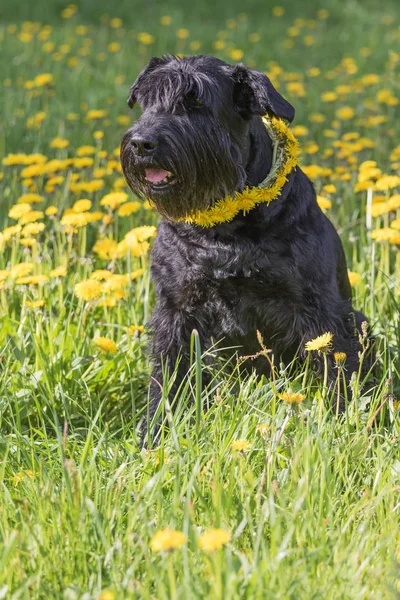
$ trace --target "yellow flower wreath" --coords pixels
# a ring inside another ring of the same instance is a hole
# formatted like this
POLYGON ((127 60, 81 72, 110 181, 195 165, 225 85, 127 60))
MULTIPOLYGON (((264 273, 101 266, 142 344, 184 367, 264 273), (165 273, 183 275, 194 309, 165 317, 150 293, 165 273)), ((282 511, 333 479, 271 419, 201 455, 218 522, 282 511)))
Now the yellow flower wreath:
POLYGON ((203 211, 199 211, 194 214, 186 216, 177 220, 189 223, 194 223, 203 227, 211 227, 231 220, 241 211, 248 212, 261 203, 269 203, 278 197, 287 179, 288 174, 295 168, 298 162, 299 143, 284 121, 273 117, 263 117, 263 122, 273 143, 273 162, 269 173, 264 181, 254 188, 247 188, 241 192, 236 193, 233 197, 228 196, 216 202, 214 206, 203 211))

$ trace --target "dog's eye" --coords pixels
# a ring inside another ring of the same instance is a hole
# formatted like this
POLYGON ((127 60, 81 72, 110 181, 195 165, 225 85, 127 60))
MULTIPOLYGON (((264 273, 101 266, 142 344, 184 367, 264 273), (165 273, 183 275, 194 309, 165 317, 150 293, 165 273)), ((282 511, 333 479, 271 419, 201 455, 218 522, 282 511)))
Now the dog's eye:
POLYGON ((185 103, 188 107, 195 108, 199 108, 203 106, 204 105, 203 101, 198 98, 194 95, 192 94, 188 94, 185 99, 185 103))

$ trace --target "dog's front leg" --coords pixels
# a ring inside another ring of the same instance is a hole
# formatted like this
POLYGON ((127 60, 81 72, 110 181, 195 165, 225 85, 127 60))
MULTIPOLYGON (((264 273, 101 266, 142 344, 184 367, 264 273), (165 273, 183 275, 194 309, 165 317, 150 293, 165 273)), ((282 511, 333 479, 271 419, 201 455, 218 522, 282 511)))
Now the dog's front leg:
MULTIPOLYGON (((156 414, 163 396, 163 388, 167 382, 167 379, 174 375, 174 379, 169 391, 169 400, 173 399, 190 368, 190 340, 193 329, 199 329, 199 323, 189 314, 185 311, 172 311, 160 301, 153 314, 150 323, 152 338, 151 350, 153 367, 151 377, 149 393, 149 402, 146 417, 141 429, 142 444, 147 445, 156 441, 159 433, 162 417, 156 414)), ((204 336, 199 332, 202 342, 204 342, 204 336)))

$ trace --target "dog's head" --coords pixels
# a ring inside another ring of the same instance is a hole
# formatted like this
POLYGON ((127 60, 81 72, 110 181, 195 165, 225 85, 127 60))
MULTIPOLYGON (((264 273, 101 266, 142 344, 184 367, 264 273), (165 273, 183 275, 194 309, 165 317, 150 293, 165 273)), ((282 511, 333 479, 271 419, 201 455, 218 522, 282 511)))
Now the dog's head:
POLYGON ((172 218, 179 218, 198 210, 206 209, 219 199, 244 188, 246 184, 246 166, 250 159, 250 131, 252 121, 267 113, 292 121, 295 110, 275 89, 266 75, 241 65, 232 66, 212 56, 195 56, 183 58, 165 56, 161 58, 153 58, 140 74, 130 90, 128 101, 130 108, 138 103, 143 111, 142 115, 124 135, 121 146, 121 160, 124 174, 131 189, 140 196, 150 198, 162 215, 172 218))

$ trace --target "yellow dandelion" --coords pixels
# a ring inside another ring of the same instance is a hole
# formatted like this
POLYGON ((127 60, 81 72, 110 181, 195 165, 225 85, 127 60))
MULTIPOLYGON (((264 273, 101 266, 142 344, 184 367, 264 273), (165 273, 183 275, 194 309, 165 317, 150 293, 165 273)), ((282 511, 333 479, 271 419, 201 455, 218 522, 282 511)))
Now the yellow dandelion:
POLYGON ((103 285, 103 291, 106 293, 114 292, 115 291, 120 290, 128 286, 128 279, 127 275, 111 274, 111 277, 108 277, 103 285))
POLYGON ((103 259, 107 259, 112 258, 117 248, 117 241, 107 238, 102 240, 98 240, 93 247, 93 252, 95 252, 99 257, 103 259))
POLYGON ((289 403, 290 404, 299 404, 303 402, 306 397, 306 395, 300 393, 292 392, 285 392, 281 394, 278 394, 278 397, 285 402, 289 403))
POLYGON ((330 200, 322 196, 318 195, 317 196, 317 202, 319 206, 322 210, 326 210, 331 208, 332 206, 332 204, 330 200))
POLYGON ((97 305, 101 307, 110 308, 116 306, 117 302, 120 298, 118 298, 114 296, 109 296, 99 301, 97 305))
POLYGON ((251 443, 248 440, 244 439, 236 439, 231 442, 231 449, 235 451, 243 451, 247 450, 251 447, 251 443))
POLYGON ((187 539, 185 535, 181 532, 176 530, 168 529, 162 529, 153 535, 149 545, 151 549, 155 552, 167 551, 171 551, 177 549, 181 547, 186 543, 187 539))
POLYGON ((399 208, 400 208, 400 194, 396 194, 392 196, 391 196, 387 202, 388 206, 390 206, 391 210, 395 210, 399 208))
POLYGON ((391 175, 384 175, 378 179, 376 183, 376 189, 382 191, 384 191, 395 188, 400 186, 400 178, 399 176, 391 175))
POLYGON ((336 111, 336 115, 338 119, 343 120, 349 120, 353 118, 355 114, 355 113, 354 109, 348 106, 344 106, 336 111))
POLYGON ((37 235, 42 231, 45 229, 45 224, 40 222, 41 223, 30 223, 24 226, 21 232, 21 235, 26 238, 32 236, 37 235))
POLYGON ((94 344, 104 351, 112 354, 116 354, 118 349, 117 344, 112 340, 108 338, 104 337, 98 337, 93 340, 94 344))
POLYGON ((332 346, 332 342, 334 334, 327 332, 307 342, 305 346, 306 351, 329 352, 332 346))
POLYGON ((51 148, 62 149, 67 148, 69 145, 69 141, 60 137, 57 137, 52 140, 51 141, 49 145, 51 148))
POLYGON ((128 195, 124 192, 115 192, 105 195, 101 200, 99 205, 104 206, 111 208, 109 209, 114 210, 122 204, 128 199, 128 195))
POLYGON ((142 242, 156 235, 156 227, 154 226, 143 226, 135 228, 129 232, 128 233, 125 237, 127 237, 131 234, 135 236, 138 242, 142 242))
POLYGON ((65 266, 59 266, 51 270, 49 274, 50 278, 63 277, 65 277, 67 273, 67 270, 65 266))
POLYGON ((45 301, 42 299, 38 300, 32 301, 26 301, 26 307, 35 309, 40 308, 41 308, 45 305, 45 301))
POLYGON ((131 279, 131 281, 135 280, 136 279, 144 273, 144 269, 142 268, 140 268, 136 270, 131 272, 130 274, 127 274, 127 277, 131 279))
POLYGON ((24 225, 30 223, 35 222, 40 219, 44 218, 44 213, 41 211, 29 211, 21 217, 19 221, 20 225, 24 225))
POLYGON ((375 204, 373 204, 370 208, 370 213, 372 217, 377 217, 388 213, 392 210, 391 209, 387 202, 379 202, 375 204))
POLYGON ((199 536, 197 543, 199 548, 207 552, 211 552, 215 551, 220 550, 231 540, 231 534, 223 529, 217 528, 215 529, 211 529, 205 532, 199 536))
POLYGON ((348 271, 349 282, 350 282, 351 287, 353 287, 357 285, 361 282, 361 275, 357 273, 352 271, 348 271))
POLYGON ((90 278, 97 281, 103 281, 108 279, 112 277, 113 275, 110 271, 106 270, 97 270, 92 273, 90 278))
POLYGON ((286 10, 282 7, 280 6, 276 6, 272 8, 272 12, 273 16, 280 17, 284 15, 285 11, 286 10))
POLYGON ((15 279, 21 277, 28 275, 32 272, 34 267, 33 263, 27 262, 23 262, 18 264, 11 268, 10 273, 11 278, 15 279))
POLYGON ((269 433, 271 429, 269 424, 267 423, 262 423, 257 427, 257 431, 263 436, 269 433))
POLYGON ((130 326, 129 326, 127 330, 130 335, 135 335, 133 334, 138 333, 140 334, 144 332, 144 326, 132 325, 130 326))
POLYGON ((396 230, 400 230, 400 218, 394 220, 390 223, 390 227, 396 230))
POLYGON ((102 219, 104 215, 102 212, 98 211, 95 211, 91 213, 90 212, 86 213, 85 212, 88 223, 92 223, 98 221, 102 219))
POLYGON ((48 216, 53 216, 57 214, 58 210, 59 209, 55 206, 48 206, 50 207, 46 208, 45 213, 48 216))
POLYGON ((21 225, 15 225, 13 226, 7 227, 7 228, 3 230, 2 235, 3 241, 6 242, 8 241, 19 234, 21 230, 21 225))
POLYGON ((16 280, 16 284, 27 285, 40 285, 48 282, 49 278, 45 275, 29 275, 31 276, 21 277, 16 280))
POLYGON ((335 352, 334 354, 334 358, 335 362, 338 366, 342 366, 345 362, 347 357, 347 354, 344 352, 335 352))
POLYGON ((140 208, 140 203, 136 201, 132 201, 127 203, 120 206, 117 212, 118 216, 125 217, 125 216, 129 216, 134 213, 138 211, 140 208))
POLYGON ((87 199, 82 199, 75 202, 72 208, 73 212, 78 213, 82 213, 90 210, 92 206, 92 204, 91 200, 87 199))
POLYGON ((108 225, 112 223, 114 219, 113 216, 112 216, 108 214, 104 214, 102 220, 103 224, 107 226, 108 225))
POLYGON ((371 239, 372 239, 379 243, 382 242, 386 241, 390 241, 397 235, 395 230, 393 228, 389 227, 383 227, 385 228, 380 228, 374 229, 371 233, 371 239))
POLYGON ((64 214, 60 222, 62 226, 69 227, 78 228, 85 227, 88 223, 88 221, 85 213, 75 213, 71 214, 64 214))
POLYGON ((8 214, 8 215, 11 219, 18 220, 26 214, 30 212, 31 210, 31 205, 27 203, 21 203, 13 206, 10 210, 8 214))
POLYGON ((31 237, 25 237, 27 238, 20 239, 19 242, 22 246, 29 248, 34 246, 37 242, 37 241, 35 238, 31 237))
POLYGON ((94 300, 98 298, 102 295, 102 287, 100 283, 96 281, 92 280, 85 280, 77 284, 76 283, 74 290, 77 297, 85 301, 89 301, 94 300))
POLYGON ((104 591, 103 589, 97 597, 97 600, 116 600, 116 596, 115 592, 109 589, 105 589, 104 591))
POLYGON ((89 157, 84 157, 80 158, 75 158, 73 161, 74 166, 78 169, 83 169, 87 167, 91 167, 94 163, 94 162, 93 158, 89 157))
POLYGON ((107 111, 103 109, 92 109, 87 112, 86 117, 89 120, 94 120, 103 118, 107 116, 107 111))

